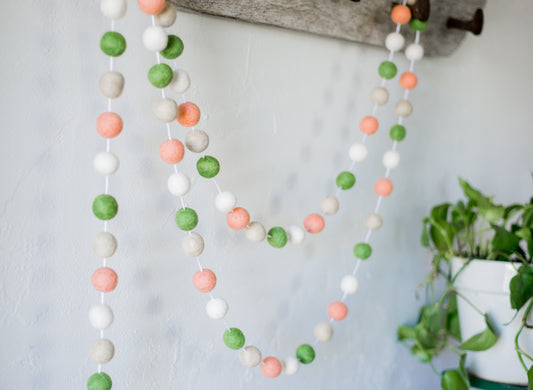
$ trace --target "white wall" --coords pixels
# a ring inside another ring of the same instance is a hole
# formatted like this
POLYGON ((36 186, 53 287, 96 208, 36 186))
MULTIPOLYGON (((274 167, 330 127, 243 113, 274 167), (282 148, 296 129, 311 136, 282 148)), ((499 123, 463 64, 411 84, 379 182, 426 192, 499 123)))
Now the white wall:
MULTIPOLYGON (((116 343, 117 355, 104 369, 112 376, 116 389, 275 389, 438 389, 438 380, 427 365, 418 364, 395 339, 396 326, 415 317, 420 303, 415 300, 414 286, 423 278, 425 254, 419 245, 420 220, 433 204, 460 196, 455 176, 463 176, 501 202, 524 201, 531 195, 531 109, 532 93, 529 19, 533 5, 524 0, 487 4, 485 32, 480 38, 469 37, 453 57, 428 59, 417 65, 420 85, 411 96, 416 111, 406 122, 408 137, 400 146, 403 164, 392 174, 396 192, 383 203, 384 228, 371 238, 376 254, 360 268, 361 289, 349 302, 349 318, 336 325, 334 340, 317 348, 317 360, 294 377, 265 380, 258 371, 241 368, 237 355, 222 344, 223 324, 208 319, 204 312, 205 297, 194 290, 190 281, 196 265, 181 253, 181 233, 172 222, 175 203, 164 187, 169 170, 159 159, 157 150, 165 135, 164 127, 151 116, 151 103, 159 95, 144 77, 155 59, 140 44, 140 34, 149 21, 131 1, 127 18, 116 25, 128 40, 128 50, 115 64, 127 78, 126 92, 113 106, 125 118, 125 131, 111 146, 121 159, 121 168, 110 184, 120 204, 119 216, 109 224, 119 240, 119 253, 109 261, 121 279, 117 290, 107 296, 117 319, 106 335, 116 343)), ((92 237, 102 228, 89 209, 94 196, 103 191, 103 180, 92 171, 92 156, 104 146, 94 130, 95 117, 106 107, 95 83, 108 62, 98 49, 98 39, 108 26, 94 1, 40 1, 5 2, 1 16, 2 76, 2 117, 0 217, 0 270, 1 388, 80 389, 95 367, 88 359, 88 349, 97 335, 87 321, 87 309, 100 298, 90 285, 90 275, 100 263, 91 252, 92 237)), ((181 14, 173 31, 183 38, 186 48, 179 65, 190 72, 194 85, 188 97, 203 109, 201 127, 211 134, 209 153, 218 157, 222 165, 219 184, 238 193, 241 204, 267 225, 285 225, 302 220, 333 187, 334 174, 348 166, 347 145, 361 137, 356 123, 371 109, 367 94, 378 81, 376 66, 387 54, 380 49, 282 30, 209 17, 181 14)), ((375 202, 371 184, 382 174, 381 155, 390 145, 387 128, 394 122, 389 109, 381 111, 382 130, 370 139, 371 158, 357 169, 357 188, 341 195, 341 214, 327 220, 327 231, 308 239, 303 246, 279 250, 246 242, 241 233, 229 232, 213 205, 214 185, 198 177, 188 203, 200 213, 199 231, 206 236, 207 246, 203 260, 220 277, 216 292, 230 301, 229 324, 242 328, 248 340, 268 355, 291 355, 298 344, 312 341, 312 327, 324 318, 328 302, 339 297, 338 282, 353 267, 352 245, 363 238, 362 218, 375 202)), ((194 159, 188 155, 182 169, 192 173, 194 159)), ((440 370, 453 365, 454 361, 439 362, 440 370)), ((185 130, 174 126, 176 136, 183 138, 185 130)), ((401 69, 407 65, 405 59, 397 57, 401 69)))

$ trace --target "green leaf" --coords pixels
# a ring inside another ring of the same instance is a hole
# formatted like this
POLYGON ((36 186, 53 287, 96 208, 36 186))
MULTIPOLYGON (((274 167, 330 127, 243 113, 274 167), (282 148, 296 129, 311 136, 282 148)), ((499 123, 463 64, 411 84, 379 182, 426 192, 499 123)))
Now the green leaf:
POLYGON ((527 211, 526 209, 522 215, 522 224, 523 226, 527 226, 533 228, 533 208, 530 207, 532 206, 528 206, 527 211))
POLYGON ((461 374, 458 370, 451 370, 445 372, 442 377, 441 382, 441 390, 469 390, 469 384, 465 381, 461 374))
POLYGON ((460 359, 459 372, 461 376, 467 385, 470 386, 470 385, 467 372, 466 371, 465 365, 467 354, 466 356, 466 353, 460 356, 460 359))
POLYGON ((415 326, 416 340, 420 346, 426 349, 430 349, 434 348, 438 345, 439 341, 439 337, 436 333, 432 332, 426 328, 422 324, 418 324, 415 326))
POLYGON ((421 309, 419 323, 425 327, 428 330, 434 333, 438 333, 443 327, 443 311, 438 304, 433 304, 431 305, 426 305, 421 309))
POLYGON ((529 369, 527 373, 528 377, 528 390, 533 390, 533 364, 529 369))
POLYGON ((400 326, 397 331, 397 337, 399 341, 410 340, 415 340, 416 338, 416 333, 415 328, 409 326, 403 325, 405 326, 400 326))
POLYGON ((511 279, 510 284, 510 294, 511 308, 519 310, 533 295, 533 268, 527 265, 523 265, 518 269, 518 273, 511 279))
POLYGON ((452 294, 449 299, 446 311, 446 328, 451 336, 455 338, 459 341, 461 340, 461 334, 460 330, 458 313, 457 306, 457 298, 455 294, 452 294))
POLYGON ((470 184, 463 180, 464 179, 459 178, 459 182, 462 188, 465 195, 466 196, 473 201, 474 201, 478 208, 479 212, 487 221, 491 222, 495 222, 504 217, 505 211, 504 207, 500 205, 495 205, 490 198, 486 197, 477 190, 470 186, 470 184))
POLYGON ((523 206, 519 204, 512 204, 514 205, 507 206, 504 211, 504 219, 507 219, 511 217, 514 213, 523 209, 523 206))
POLYGON ((508 231, 502 227, 492 224, 492 228, 494 229, 495 233, 491 241, 491 248, 492 252, 496 254, 496 259, 505 259, 508 258, 502 255, 503 254, 510 255, 517 251, 520 241, 520 237, 508 231))
POLYGON ((494 332, 490 324, 486 315, 485 316, 485 320, 487 327, 485 330, 473 336, 461 344, 459 348, 463 350, 476 351, 483 351, 488 349, 492 347, 497 341, 497 337, 494 332))
POLYGON ((429 234, 428 230, 427 225, 428 224, 424 223, 423 226, 421 238, 421 245, 426 248, 428 248, 430 245, 429 238, 429 234))
POLYGON ((426 363, 430 361, 432 357, 430 352, 419 347, 420 346, 415 345, 411 348, 411 352, 421 363, 426 363))
POLYGON ((519 229, 514 233, 517 237, 518 237, 525 240, 526 244, 527 244, 527 248, 529 255, 529 257, 533 256, 533 229, 529 227, 523 227, 519 229))

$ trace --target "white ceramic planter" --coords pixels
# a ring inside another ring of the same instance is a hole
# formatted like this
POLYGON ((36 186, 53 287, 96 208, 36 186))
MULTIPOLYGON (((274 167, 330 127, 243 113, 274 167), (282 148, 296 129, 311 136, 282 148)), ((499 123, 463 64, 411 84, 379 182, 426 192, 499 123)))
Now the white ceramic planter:
MULTIPOLYGON (((467 370, 477 376, 484 379, 502 383, 527 385, 527 376, 518 359, 514 345, 514 338, 520 326, 524 308, 509 325, 505 326, 514 317, 514 311, 510 308, 509 283, 516 272, 513 266, 507 262, 503 262, 480 260, 472 260, 456 279, 455 288, 483 312, 487 312, 498 338, 497 343, 487 351, 477 352, 468 352, 467 365, 467 370)), ((462 299, 458 297, 458 307, 460 325, 463 341, 485 329, 484 318, 462 299)), ((529 354, 533 354, 533 330, 524 329, 520 337, 519 343, 522 349, 529 354)), ((466 261, 455 257, 452 261, 452 271, 455 276, 466 261)), ((524 357, 525 362, 529 366, 530 362, 524 357)))

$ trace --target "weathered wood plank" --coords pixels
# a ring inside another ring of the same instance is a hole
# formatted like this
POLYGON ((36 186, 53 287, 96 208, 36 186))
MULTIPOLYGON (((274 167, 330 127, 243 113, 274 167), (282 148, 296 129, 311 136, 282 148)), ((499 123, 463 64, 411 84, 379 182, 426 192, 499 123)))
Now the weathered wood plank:
MULTIPOLYGON (((390 18, 391 0, 363 0, 359 3, 348 0, 169 0, 180 9, 236 19, 253 23, 275 26, 379 46, 383 46, 385 38, 394 27, 390 18)), ((469 20, 477 8, 483 8, 487 0, 447 0, 445 1, 432 1, 428 28, 422 37, 427 56, 443 56, 452 54, 466 36, 464 31, 446 29, 446 21, 449 16, 469 20)), ((408 27, 402 30, 408 41, 412 40, 414 35, 408 27)))

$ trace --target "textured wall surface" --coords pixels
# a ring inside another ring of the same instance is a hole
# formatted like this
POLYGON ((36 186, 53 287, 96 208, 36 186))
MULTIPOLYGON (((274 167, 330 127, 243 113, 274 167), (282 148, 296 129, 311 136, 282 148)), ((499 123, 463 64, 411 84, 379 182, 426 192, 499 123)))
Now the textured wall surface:
MULTIPOLYGON (((128 50, 115 64, 126 76, 125 94, 113 105, 125 120, 125 130, 111 147, 121 159, 121 169, 111 180, 111 191, 121 204, 118 217, 109 225, 119 239, 119 251, 108 263, 119 273, 119 287, 106 299, 115 311, 115 322, 106 334, 116 344, 116 358, 105 367, 119 389, 431 389, 438 388, 438 380, 429 367, 415 362, 395 339, 396 326, 415 317, 420 304, 413 289, 423 276, 427 256, 419 245, 420 220, 433 204, 460 196, 455 177, 459 174, 503 202, 527 200, 532 192, 531 119, 532 84, 529 21, 533 6, 527 0, 487 4, 485 33, 479 38, 470 37, 452 57, 423 61, 417 67, 421 86, 413 92, 414 115, 406 121, 408 136, 400 146, 403 162, 392 176, 396 191, 383 204, 384 227, 371 238, 376 254, 360 268, 360 291, 348 301, 350 315, 336 327, 332 342, 317 348, 317 361, 294 377, 265 380, 258 371, 241 368, 237 355, 222 344, 223 324, 206 318, 204 307, 207 298, 194 290, 190 282, 197 265, 181 253, 181 233, 172 221, 175 200, 165 191, 169 168, 159 161, 158 148, 165 136, 164 127, 151 115, 151 103, 159 95, 144 77, 155 59, 141 45, 140 35, 149 21, 131 1, 128 16, 116 26, 128 38, 128 50)), ((1 16, 2 140, 0 144, 0 327, 2 336, 0 388, 41 389, 81 389, 95 366, 89 360, 89 347, 97 335, 87 320, 87 309, 100 298, 90 285, 90 276, 100 262, 91 251, 92 238, 102 227, 89 210, 93 197, 103 191, 103 180, 92 170, 92 157, 105 146, 94 130, 95 117, 106 107, 95 83, 108 61, 98 50, 99 37, 108 27, 95 1, 35 1, 5 2, 1 16)), ((241 203, 268 226, 296 223, 317 207, 322 196, 334 191, 334 174, 348 166, 347 145, 360 137, 357 121, 372 108, 367 94, 378 81, 376 66, 387 55, 383 50, 271 28, 260 27, 209 17, 181 14, 172 30, 183 38, 186 48, 179 65, 190 72, 194 84, 187 96, 204 110, 199 127, 209 132, 212 142, 209 153, 219 157, 223 168, 218 183, 237 194, 241 203)), ((339 298, 338 281, 353 266, 352 245, 363 238, 362 217, 374 206, 373 181, 382 174, 381 155, 390 145, 386 130, 393 122, 390 107, 381 111, 382 130, 370 139, 371 158, 357 168, 356 190, 341 194, 341 213, 327 220, 328 228, 319 236, 310 237, 303 246, 280 250, 246 242, 242 234, 229 232, 213 204, 214 184, 197 177, 188 204, 200 212, 199 230, 208 240, 203 262, 219 274, 216 293, 230 301, 229 323, 242 328, 250 342, 266 353, 282 357, 291 354, 299 343, 312 341, 313 324, 324 319, 328 301, 339 298)), ((192 160, 189 155, 182 169, 193 172, 192 160)), ((437 363, 439 369, 455 364, 446 358, 437 363)), ((400 70, 407 65, 403 56, 397 56, 400 70)), ((174 127, 176 135, 183 138, 184 130, 174 127)), ((393 87, 392 102, 400 96, 393 87)))

